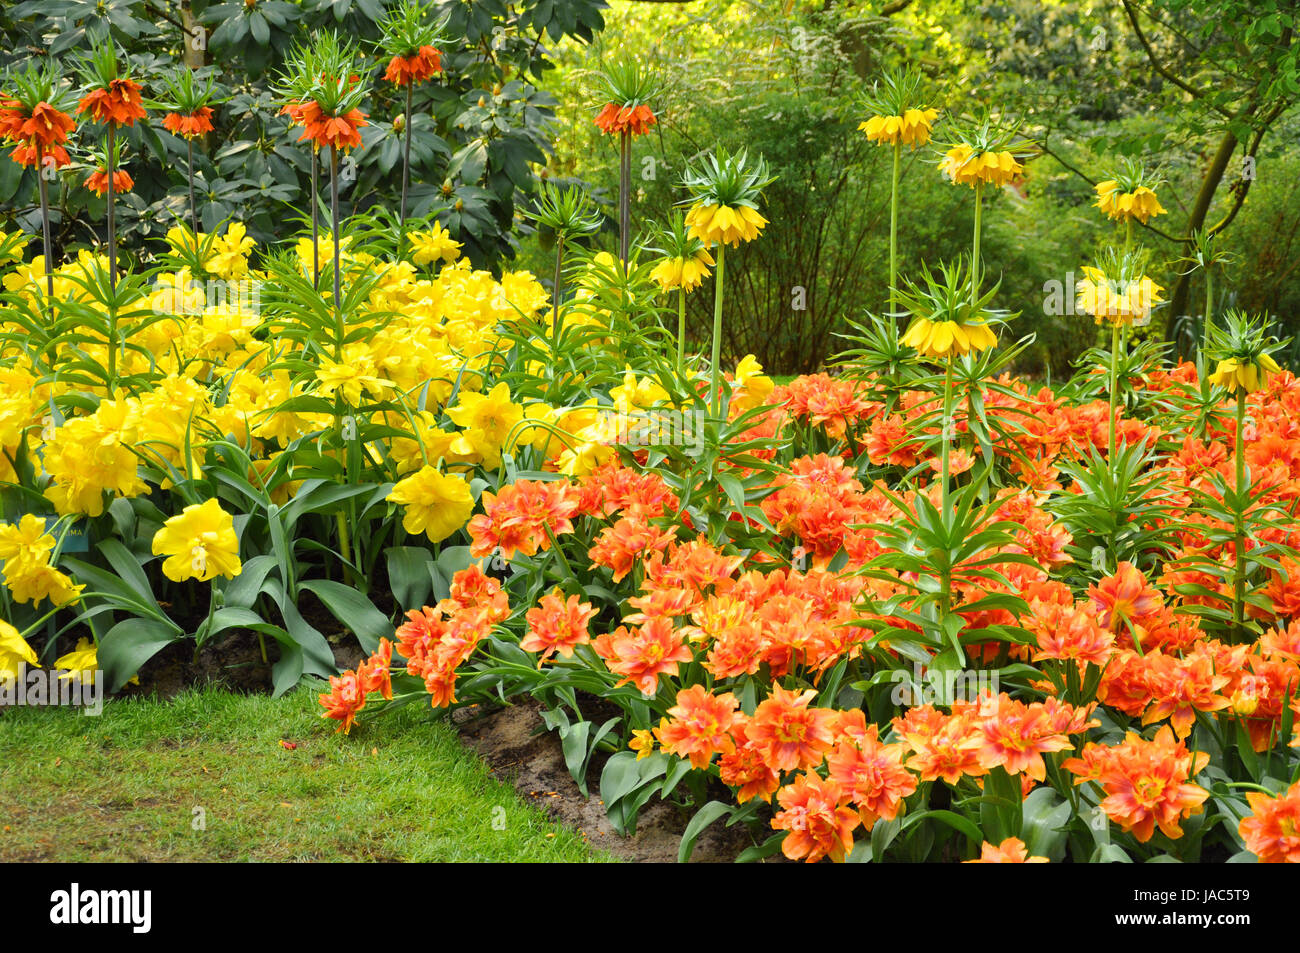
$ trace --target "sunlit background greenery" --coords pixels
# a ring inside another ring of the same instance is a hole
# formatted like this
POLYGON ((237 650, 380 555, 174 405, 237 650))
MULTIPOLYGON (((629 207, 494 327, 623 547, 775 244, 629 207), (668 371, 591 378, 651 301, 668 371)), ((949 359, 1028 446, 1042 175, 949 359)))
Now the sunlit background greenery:
MULTIPOLYGON (((1169 213, 1138 232, 1170 302, 1146 334, 1173 338, 1205 309, 1202 276, 1180 277, 1183 240, 1192 228, 1221 225, 1222 242, 1237 260, 1215 287, 1217 302, 1275 316, 1281 336, 1294 335, 1300 296, 1300 118, 1294 14, 1283 0, 613 0, 444 0, 430 3, 430 16, 449 18, 445 77, 416 93, 413 209, 447 223, 478 267, 528 267, 550 283, 551 250, 525 219, 541 177, 581 183, 600 201, 609 219, 595 245, 613 250, 617 146, 591 123, 599 106, 591 73, 612 57, 634 56, 659 69, 665 82, 655 131, 634 141, 633 224, 647 228, 681 198, 680 177, 687 159, 713 146, 744 147, 765 154, 781 177, 766 193, 769 231, 731 257, 726 357, 754 353, 770 371, 786 374, 816 369, 835 350, 845 319, 882 309, 886 298, 889 155, 859 134, 860 97, 885 67, 909 63, 924 69, 937 106, 952 115, 985 103, 1017 122, 1042 148, 1021 182, 986 201, 984 261, 1001 286, 994 305, 1020 314, 1011 331, 1038 335, 1019 371, 1059 379, 1096 333, 1082 318, 1044 314, 1045 282, 1064 284, 1120 233, 1093 206, 1093 188, 1127 155, 1159 168, 1166 180, 1158 195, 1169 213), (1250 153, 1257 177, 1243 179, 1250 153)), ((198 0, 162 7, 151 0, 33 0, 0 9, 1 68, 49 55, 68 62, 87 46, 87 29, 110 28, 147 86, 178 61, 214 69, 229 99, 199 157, 204 224, 239 218, 264 242, 287 217, 305 215, 310 193, 306 148, 293 142, 270 85, 294 36, 334 27, 373 49, 373 88, 355 182, 343 197, 358 210, 393 206, 400 177, 396 94, 380 78, 386 56, 374 47, 388 0, 198 0), (207 50, 186 49, 181 23, 205 25, 207 50)), ((903 273, 965 252, 971 231, 971 195, 940 177, 933 147, 907 155, 900 240, 903 273)), ((153 124, 128 132, 128 165, 138 184, 118 215, 123 238, 145 254, 184 205, 183 144, 153 124)), ((74 168, 55 192, 55 242, 64 256, 98 240, 103 202, 85 191, 74 168)), ((35 228, 34 177, 0 159, 0 227, 35 228)), ((702 340, 711 303, 710 283, 690 298, 691 334, 702 340)))

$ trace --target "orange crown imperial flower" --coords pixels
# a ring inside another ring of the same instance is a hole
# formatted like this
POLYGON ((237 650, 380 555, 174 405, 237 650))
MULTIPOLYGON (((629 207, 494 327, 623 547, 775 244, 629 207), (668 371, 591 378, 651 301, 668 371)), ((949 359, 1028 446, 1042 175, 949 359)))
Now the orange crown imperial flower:
POLYGON ((44 101, 40 102, 27 115, 22 109, 21 104, 15 101, 9 101, 0 106, 0 137, 29 145, 37 145, 46 150, 52 146, 64 143, 75 126, 73 117, 44 101))
POLYGON ((385 80, 400 86, 405 86, 425 81, 442 70, 441 56, 433 46, 422 45, 417 52, 407 57, 393 56, 389 62, 384 76, 385 80))
POLYGON ((94 121, 119 126, 133 126, 136 119, 143 119, 146 114, 143 105, 141 85, 128 78, 112 79, 107 85, 93 90, 81 99, 77 109, 78 114, 88 112, 94 121))
POLYGON ((359 129, 368 125, 365 116, 360 110, 355 108, 340 116, 328 116, 315 101, 308 101, 301 109, 301 121, 305 129, 298 141, 310 141, 318 148, 329 146, 335 149, 349 150, 362 146, 362 140, 359 129))
MULTIPOLYGON (((107 193, 108 185, 108 178, 106 170, 101 167, 91 174, 84 183, 88 189, 102 196, 107 193)), ((124 170, 114 170, 112 183, 114 193, 118 194, 129 192, 134 186, 134 182, 131 176, 124 170)))
POLYGON ((175 112, 170 113, 163 119, 163 126, 169 131, 188 139, 194 138, 213 130, 211 119, 213 112, 211 107, 205 106, 192 113, 186 114, 175 112))
POLYGON ((605 134, 615 135, 629 131, 633 136, 645 134, 658 120, 648 105, 620 105, 614 102, 609 102, 601 110, 595 118, 594 122, 605 134))
POLYGON ((36 165, 38 161, 38 151, 41 155, 40 163, 47 168, 52 165, 56 168, 61 168, 70 164, 71 159, 67 151, 60 146, 52 146, 47 150, 39 150, 37 146, 29 144, 20 144, 14 148, 11 154, 11 159, 17 164, 28 167, 36 165))

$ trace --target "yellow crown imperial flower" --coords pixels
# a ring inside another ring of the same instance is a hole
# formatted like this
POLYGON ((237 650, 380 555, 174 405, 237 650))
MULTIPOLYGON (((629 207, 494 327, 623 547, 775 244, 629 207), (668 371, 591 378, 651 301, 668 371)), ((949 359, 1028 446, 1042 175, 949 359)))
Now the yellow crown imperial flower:
POLYGON ((925 318, 915 318, 901 339, 901 342, 917 350, 921 356, 940 359, 964 355, 972 351, 978 352, 997 344, 997 339, 991 328, 984 324, 965 324, 949 320, 931 321, 925 318))
POLYGON ((1153 306, 1165 300, 1159 295, 1163 289, 1145 274, 1129 280, 1109 278, 1100 268, 1084 267, 1085 278, 1077 284, 1077 307, 1079 311, 1093 316, 1098 324, 1108 323, 1112 326, 1143 324, 1149 319, 1153 306))
POLYGON ((977 151, 968 144, 959 144, 946 152, 940 163, 940 169, 954 184, 974 186, 983 183, 1000 186, 1008 183, 1023 171, 1023 166, 1010 151, 977 151))
POLYGON ((749 242, 757 238, 768 221, 754 208, 744 205, 732 206, 697 203, 687 212, 686 219, 690 235, 708 244, 729 244, 736 248, 742 241, 749 242))
POLYGON ((997 344, 994 325, 1002 320, 1005 312, 987 307, 999 289, 996 285, 973 298, 970 289, 969 268, 960 262, 950 264, 942 263, 933 271, 923 265, 920 281, 905 279, 905 287, 899 290, 899 301, 903 309, 913 317, 900 342, 915 349, 921 357, 944 360, 984 350, 997 344))
POLYGON ((932 126, 938 116, 938 110, 933 108, 913 108, 905 110, 901 115, 877 115, 859 124, 858 130, 865 133, 868 140, 883 145, 903 144, 914 148, 926 144, 930 138, 932 126))
POLYGON ((1125 158, 1114 174, 1095 186, 1097 197, 1094 207, 1101 209, 1111 220, 1130 222, 1135 219, 1144 225, 1152 217, 1166 212, 1159 201, 1154 190, 1162 181, 1158 174, 1146 169, 1143 164, 1131 158, 1125 158))
POLYGON ((1211 384, 1224 387, 1231 391, 1243 390, 1248 393, 1256 391, 1265 385, 1272 374, 1280 370, 1279 366, 1269 354, 1261 354, 1257 360, 1253 362, 1236 358, 1229 358, 1219 361, 1215 371, 1207 378, 1211 384))
POLYGON ((653 269, 650 277, 657 282, 664 291, 681 288, 689 292, 700 286, 709 269, 715 262, 707 250, 701 250, 693 256, 664 258, 653 269))

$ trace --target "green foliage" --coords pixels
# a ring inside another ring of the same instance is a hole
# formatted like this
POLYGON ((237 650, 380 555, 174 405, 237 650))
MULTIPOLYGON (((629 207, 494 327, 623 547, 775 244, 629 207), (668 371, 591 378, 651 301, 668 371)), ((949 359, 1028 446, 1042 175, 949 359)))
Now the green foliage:
MULTIPOLYGON (((270 241, 289 207, 303 213, 312 201, 308 148, 296 143, 271 82, 286 66, 295 39, 333 28, 367 52, 360 76, 367 93, 360 109, 370 117, 342 196, 349 211, 395 206, 400 186, 400 138, 392 124, 404 105, 403 91, 382 79, 386 56, 376 48, 384 24, 399 5, 391 0, 331 0, 195 3, 165 15, 145 0, 41 2, 10 4, 0 11, 0 27, 7 39, 0 70, 48 62, 53 71, 90 48, 92 35, 108 34, 124 53, 123 64, 151 97, 173 88, 177 65, 203 69, 224 104, 215 109, 215 129, 195 150, 200 226, 211 232, 225 219, 241 219, 258 241, 270 241)), ((554 102, 541 88, 550 44, 569 37, 589 43, 603 27, 604 0, 528 0, 521 4, 440 0, 424 8, 445 23, 442 76, 416 87, 410 213, 414 218, 437 215, 476 264, 487 265, 515 253, 511 232, 516 204, 535 189, 535 166, 547 161, 554 102)), ((136 189, 119 197, 118 236, 132 252, 142 254, 143 243, 187 216, 185 141, 161 128, 162 115, 155 114, 123 132, 136 189)), ((84 190, 74 166, 51 188, 56 254, 88 244, 98 229, 104 203, 84 190)), ((0 158, 0 199, 13 210, 6 215, 30 231, 39 230, 35 171, 22 171, 0 158)), ((95 134, 86 129, 72 146, 74 160, 94 146, 95 134)))

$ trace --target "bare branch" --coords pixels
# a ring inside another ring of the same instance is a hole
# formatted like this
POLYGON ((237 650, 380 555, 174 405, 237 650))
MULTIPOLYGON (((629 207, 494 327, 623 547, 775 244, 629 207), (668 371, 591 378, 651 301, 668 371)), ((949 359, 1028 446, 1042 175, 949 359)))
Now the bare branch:
MULTIPOLYGON (((1141 28, 1135 11, 1130 0, 1122 0, 1122 4, 1136 36, 1143 48, 1149 61, 1157 72, 1168 81, 1198 99, 1203 99, 1206 95, 1204 91, 1198 90, 1182 80, 1166 68, 1159 60, 1155 52, 1141 28)), ((1213 107, 1218 111, 1223 112, 1217 107, 1213 107)))

